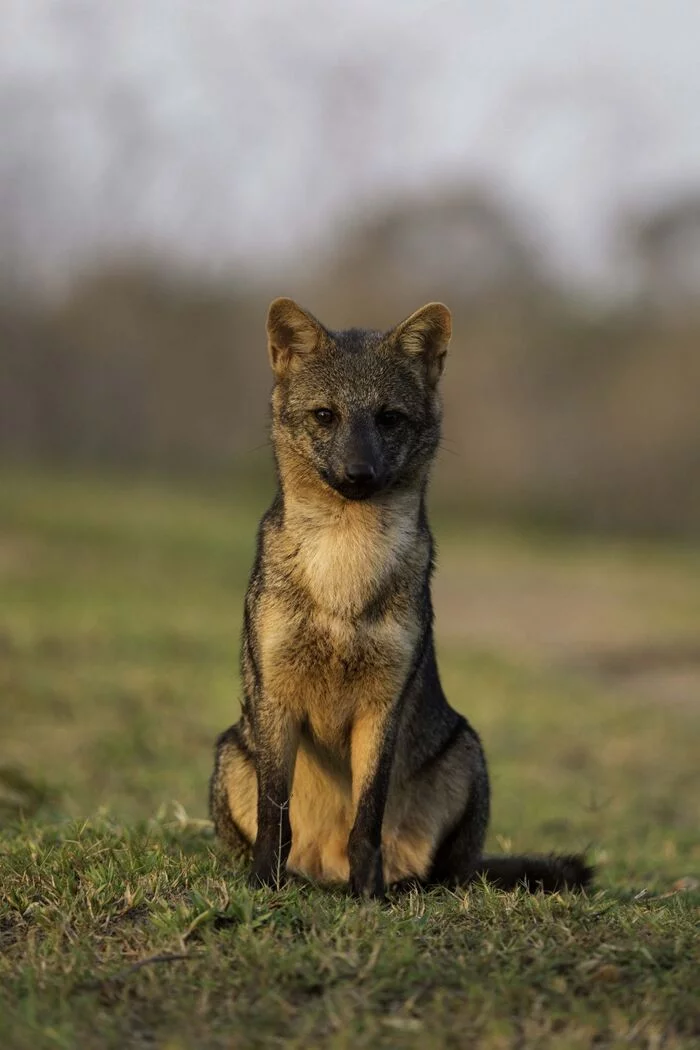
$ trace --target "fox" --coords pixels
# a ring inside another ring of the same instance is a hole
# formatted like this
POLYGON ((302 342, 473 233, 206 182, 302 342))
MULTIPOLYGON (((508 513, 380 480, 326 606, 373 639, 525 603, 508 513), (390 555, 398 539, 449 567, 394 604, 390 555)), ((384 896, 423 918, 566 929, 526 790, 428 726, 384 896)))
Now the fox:
POLYGON ((447 702, 436 662, 431 594, 435 549, 426 509, 429 475, 440 443, 442 414, 440 383, 452 330, 451 313, 443 303, 429 303, 387 332, 358 328, 333 331, 290 298, 273 300, 267 315, 267 347, 272 370, 271 431, 277 481, 276 494, 259 525, 256 554, 245 599, 241 649, 242 707, 240 719, 218 737, 210 786, 210 813, 217 838, 233 852, 253 851, 248 883, 253 887, 278 886, 290 875, 321 884, 344 884, 355 897, 384 899, 388 888, 410 885, 465 885, 482 878, 502 889, 581 890, 594 874, 584 855, 487 856, 482 853, 490 815, 489 777, 482 743, 466 718, 447 702))

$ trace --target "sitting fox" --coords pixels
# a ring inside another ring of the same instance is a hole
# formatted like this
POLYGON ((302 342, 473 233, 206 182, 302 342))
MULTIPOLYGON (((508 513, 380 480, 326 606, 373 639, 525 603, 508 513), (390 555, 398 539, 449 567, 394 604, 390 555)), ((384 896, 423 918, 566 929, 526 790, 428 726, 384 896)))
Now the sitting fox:
POLYGON ((253 846, 251 885, 276 885, 288 870, 312 880, 347 883, 356 896, 382 898, 387 886, 405 881, 462 884, 482 875, 505 889, 522 883, 548 891, 586 886, 592 873, 582 856, 488 857, 481 855, 489 817, 489 780, 481 742, 467 720, 449 705, 442 690, 435 657, 430 583, 433 566, 433 543, 426 512, 426 486, 440 438, 441 408, 438 387, 451 334, 451 315, 443 304, 429 303, 387 333, 356 329, 333 333, 289 298, 273 301, 267 319, 268 349, 275 380, 272 396, 272 433, 279 484, 277 493, 260 526, 256 558, 246 596, 242 648, 242 718, 219 737, 210 789, 211 814, 217 834, 226 844, 253 846))

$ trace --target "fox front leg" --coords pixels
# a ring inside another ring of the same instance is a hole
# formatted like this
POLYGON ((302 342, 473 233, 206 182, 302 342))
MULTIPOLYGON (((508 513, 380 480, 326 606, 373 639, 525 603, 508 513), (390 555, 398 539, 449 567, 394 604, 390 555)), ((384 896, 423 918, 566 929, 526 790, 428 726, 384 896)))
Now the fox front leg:
POLYGON ((395 728, 390 713, 385 710, 371 710, 360 715, 353 726, 351 740, 352 789, 355 817, 348 843, 348 854, 350 870, 350 890, 355 896, 382 899, 385 893, 381 836, 390 778, 395 728))
POLYGON ((253 851, 253 860, 248 883, 253 887, 278 886, 283 879, 292 842, 289 806, 294 767, 299 738, 299 730, 284 710, 269 700, 260 702, 255 719, 256 767, 258 792, 257 809, 257 835, 253 851))

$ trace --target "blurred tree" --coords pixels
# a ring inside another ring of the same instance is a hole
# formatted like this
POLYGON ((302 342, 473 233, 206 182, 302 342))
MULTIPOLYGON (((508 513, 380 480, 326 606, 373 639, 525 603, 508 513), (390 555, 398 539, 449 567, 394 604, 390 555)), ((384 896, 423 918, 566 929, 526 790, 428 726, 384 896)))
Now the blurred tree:
POLYGON ((547 281, 539 251, 526 232, 504 206, 480 186, 468 185, 460 188, 401 200, 378 211, 363 224, 350 230, 338 251, 334 270, 327 280, 355 304, 381 301, 381 316, 399 300, 403 307, 422 298, 445 298, 452 306, 505 298, 521 301, 545 290, 547 281))
POLYGON ((640 271, 642 293, 657 307, 668 313, 685 312, 698 309, 700 298, 700 190, 656 209, 628 224, 630 240, 640 271))

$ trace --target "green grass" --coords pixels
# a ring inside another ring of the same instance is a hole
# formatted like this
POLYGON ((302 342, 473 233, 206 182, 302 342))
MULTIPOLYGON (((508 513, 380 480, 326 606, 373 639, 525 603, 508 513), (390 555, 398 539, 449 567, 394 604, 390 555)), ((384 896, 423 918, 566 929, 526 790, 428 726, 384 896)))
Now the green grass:
POLYGON ((293 885, 277 893, 251 892, 245 886, 245 862, 225 855, 206 822, 206 791, 214 735, 236 718, 238 631, 256 521, 267 495, 250 485, 200 486, 142 480, 3 472, 0 476, 0 1042, 1 1047, 500 1047, 688 1047, 700 1045, 699 829, 700 557, 689 546, 555 537, 435 519, 440 548, 436 629, 446 690, 482 733, 493 775, 494 813, 490 849, 588 849, 600 868, 595 890, 586 897, 502 894, 477 885, 464 892, 411 893, 384 906, 354 903, 340 892, 293 885))

